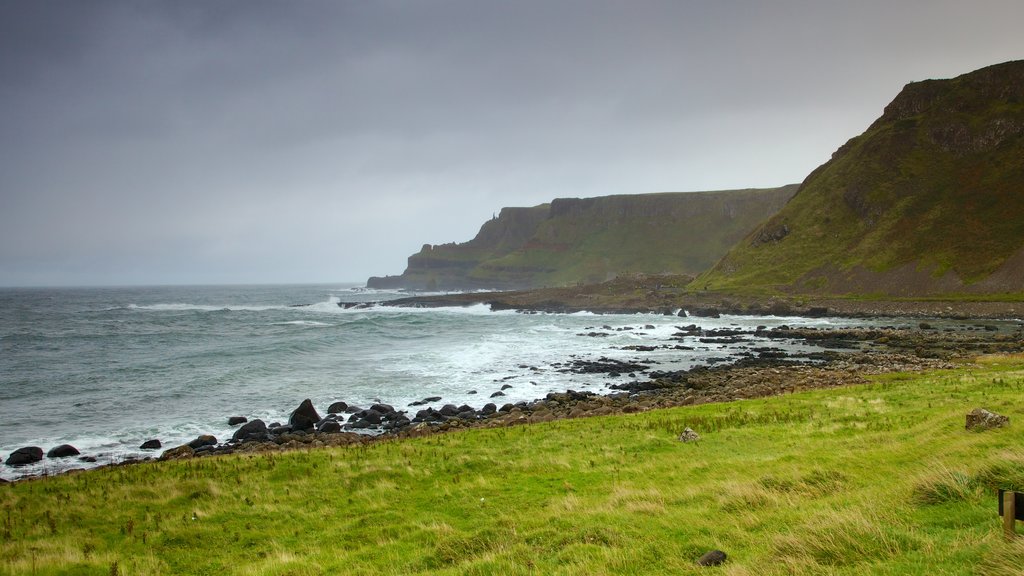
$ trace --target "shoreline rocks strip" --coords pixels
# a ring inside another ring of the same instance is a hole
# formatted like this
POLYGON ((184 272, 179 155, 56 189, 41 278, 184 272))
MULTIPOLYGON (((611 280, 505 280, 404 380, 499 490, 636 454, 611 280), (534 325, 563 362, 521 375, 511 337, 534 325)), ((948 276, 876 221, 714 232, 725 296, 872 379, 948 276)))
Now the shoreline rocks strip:
MULTIPOLYGON (((184 445, 171 448, 160 455, 161 459, 203 456, 241 451, 262 451, 371 442, 376 439, 413 437, 465 428, 507 426, 558 419, 631 413, 683 405, 723 402, 861 383, 866 375, 897 371, 914 371, 953 367, 955 361, 986 353, 1008 353, 1024 351, 1020 330, 1010 333, 967 324, 954 331, 938 330, 929 325, 918 329, 874 328, 837 328, 827 329, 778 327, 753 331, 759 338, 798 339, 806 343, 819 342, 844 351, 829 350, 823 353, 778 355, 771 351, 740 358, 732 364, 704 366, 673 372, 652 370, 642 363, 566 361, 553 368, 588 374, 626 374, 624 381, 610 386, 607 394, 569 390, 534 400, 502 404, 489 402, 479 409, 464 404, 421 408, 414 413, 378 402, 365 409, 343 402, 332 403, 323 418, 307 398, 293 412, 287 424, 245 420, 226 443, 206 434, 184 445)), ((25 447, 11 453, 4 463, 16 468, 42 461, 44 451, 38 447, 25 447)), ((680 335, 728 338, 742 335, 731 329, 704 330, 694 325, 680 327, 680 335)), ((82 462, 96 462, 96 457, 78 455, 74 446, 64 445, 52 448, 46 457, 57 459, 77 455, 82 462)), ((150 439, 139 447, 144 450, 157 450, 163 447, 158 439, 150 439)), ((409 405, 416 408, 442 399, 434 395, 409 405)), ((153 459, 131 457, 125 464, 153 459)))

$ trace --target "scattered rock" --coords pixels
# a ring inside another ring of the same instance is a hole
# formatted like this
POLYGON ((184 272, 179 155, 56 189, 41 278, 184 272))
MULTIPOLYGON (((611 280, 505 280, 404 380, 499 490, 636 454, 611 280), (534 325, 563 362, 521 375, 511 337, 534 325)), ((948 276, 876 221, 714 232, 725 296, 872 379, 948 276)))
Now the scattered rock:
POLYGON ((727 555, 723 551, 717 550, 711 550, 700 557, 696 563, 701 566, 717 566, 723 564, 727 559, 727 555))
POLYGON ((331 404, 328 408, 327 412, 330 414, 336 414, 345 412, 349 407, 347 403, 343 401, 339 401, 331 404))
POLYGON ((186 445, 190 447, 194 450, 204 446, 212 446, 218 443, 216 437, 209 435, 201 435, 186 445))
POLYGON ((249 420, 243 416, 233 416, 228 418, 228 425, 233 426, 246 423, 249 420))
POLYGON ((310 399, 305 399, 292 413, 289 419, 289 423, 294 429, 303 430, 312 430, 321 418, 314 408, 310 399))
POLYGON ((327 420, 319 424, 318 431, 322 433, 335 433, 340 432, 342 428, 340 423, 334 420, 327 420))
POLYGON ((42 460, 43 454, 43 450, 38 447, 31 446, 17 449, 6 459, 5 464, 9 466, 21 466, 31 464, 42 460))
POLYGON ((157 439, 151 439, 144 442, 140 447, 141 450, 150 450, 161 449, 162 445, 161 441, 157 439))
POLYGON ((493 393, 488 397, 492 398, 505 396, 505 393, 501 391, 497 391, 493 393))
POLYGON ((49 450, 46 455, 49 458, 62 458, 80 455, 80 451, 72 445, 66 444, 62 444, 49 450))
POLYGON ((1009 417, 991 412, 982 408, 976 408, 966 415, 966 430, 972 430, 981 431, 1005 426, 1009 424, 1009 417))
POLYGON ((168 460, 189 458, 195 455, 195 451, 190 445, 182 445, 165 451, 159 458, 159 460, 168 460))
POLYGON ((246 423, 237 430, 232 437, 232 441, 262 440, 267 438, 268 434, 268 428, 264 422, 260 419, 256 419, 246 423))
POLYGON ((700 440, 700 436, 695 431, 688 427, 680 434, 679 439, 680 441, 686 443, 692 442, 696 442, 700 440))

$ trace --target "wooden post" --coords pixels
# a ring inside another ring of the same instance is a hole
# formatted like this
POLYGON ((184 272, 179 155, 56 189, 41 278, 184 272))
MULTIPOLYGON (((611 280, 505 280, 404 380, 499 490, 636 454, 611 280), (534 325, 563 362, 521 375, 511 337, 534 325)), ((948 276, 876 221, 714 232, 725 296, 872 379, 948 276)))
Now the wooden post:
POLYGON ((1003 503, 1003 522, 1004 536, 1006 540, 1013 540, 1016 536, 1015 528, 1016 514, 1016 493, 1009 491, 1002 492, 1003 503))

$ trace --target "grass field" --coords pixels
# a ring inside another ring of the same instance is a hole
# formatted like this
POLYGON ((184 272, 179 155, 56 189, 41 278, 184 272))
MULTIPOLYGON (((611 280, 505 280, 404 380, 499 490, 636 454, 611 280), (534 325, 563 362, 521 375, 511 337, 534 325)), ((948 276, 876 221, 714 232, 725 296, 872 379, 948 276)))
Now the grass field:
POLYGON ((481 429, 359 447, 142 464, 0 485, 0 574, 730 574, 1020 574, 1024 561, 1024 542, 1004 542, 994 492, 997 487, 1024 489, 1024 357, 992 357, 953 372, 877 377, 868 385, 765 399, 497 429, 481 429), (964 431, 964 414, 978 405, 1011 416, 1011 427, 984 432, 964 431), (693 561, 714 547, 730 555, 722 567, 700 568, 693 561), (703 435, 699 443, 682 444, 676 438, 687 425, 703 435))

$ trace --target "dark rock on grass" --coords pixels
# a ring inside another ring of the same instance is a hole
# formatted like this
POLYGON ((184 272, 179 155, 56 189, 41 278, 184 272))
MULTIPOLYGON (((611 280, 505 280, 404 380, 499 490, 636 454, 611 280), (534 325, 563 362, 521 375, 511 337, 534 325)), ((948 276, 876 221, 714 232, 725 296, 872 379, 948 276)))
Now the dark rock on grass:
POLYGON ((209 435, 201 435, 186 445, 195 450, 203 446, 209 446, 216 445, 218 442, 215 436, 209 435))
POLYGON ((339 401, 331 404, 328 408, 327 412, 330 414, 336 414, 345 412, 349 407, 347 403, 343 401, 339 401))
POLYGON ((49 450, 46 455, 49 458, 62 458, 80 455, 80 451, 72 445, 66 444, 62 444, 49 450))
POLYGON ((151 439, 142 443, 140 447, 141 450, 150 450, 161 449, 162 445, 161 441, 157 439, 151 439))
POLYGON ((1005 426, 1009 424, 1009 417, 991 412, 982 408, 976 408, 966 415, 966 429, 971 430, 982 431, 1005 426))
POLYGON ((228 418, 228 425, 233 426, 246 423, 249 420, 243 416, 233 416, 228 418))
POLYGON ((305 399, 292 413, 289 419, 289 425, 296 429, 303 430, 311 430, 322 419, 314 408, 310 399, 305 399))
POLYGON ((190 445, 183 445, 175 448, 172 448, 163 452, 159 458, 159 460, 168 460, 194 457, 195 451, 190 445))
POLYGON ((241 426, 232 436, 232 441, 263 440, 267 438, 269 434, 268 426, 260 419, 256 419, 241 426))
POLYGON ((700 557, 696 563, 701 566, 717 566, 723 564, 727 559, 727 555, 723 551, 717 550, 711 550, 700 557))
POLYGON ((23 466, 41 461, 43 456, 43 450, 38 447, 31 446, 17 449, 7 457, 5 464, 9 466, 23 466))

